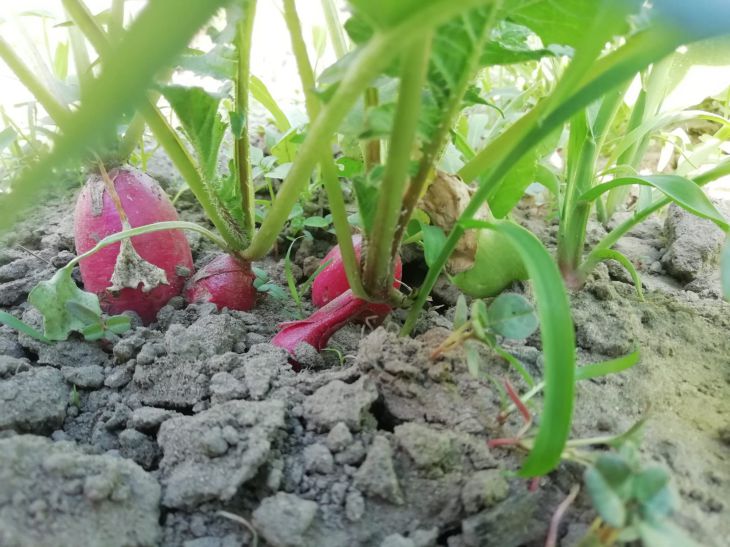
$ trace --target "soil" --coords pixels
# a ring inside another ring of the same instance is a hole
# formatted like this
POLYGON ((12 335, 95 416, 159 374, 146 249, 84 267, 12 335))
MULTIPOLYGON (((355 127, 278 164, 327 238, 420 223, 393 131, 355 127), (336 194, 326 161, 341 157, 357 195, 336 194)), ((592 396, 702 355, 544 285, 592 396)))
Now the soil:
MULTIPOLYGON (((0 546, 45 546, 62 545, 228 547, 254 544, 252 529, 263 544, 275 546, 543 546, 551 516, 584 471, 577 464, 565 463, 533 489, 514 474, 525 454, 506 449, 488 449, 486 440, 515 433, 521 424, 517 415, 501 426, 496 422, 500 400, 489 384, 470 377, 460 349, 433 361, 429 353, 447 336, 455 293, 441 285, 432 308, 423 314, 414 338, 398 338, 399 312, 374 331, 363 325, 347 326, 332 339, 333 350, 311 355, 304 370, 294 373, 284 352, 268 343, 277 323, 297 316, 293 303, 262 296, 254 313, 219 311, 208 305, 185 306, 181 298, 173 298, 150 327, 137 326, 114 342, 90 344, 78 338, 47 346, 2 326, 0 335, 0 546)), ((627 372, 579 384, 573 432, 574 438, 621 433, 649 413, 642 447, 644 459, 670 468, 682 503, 675 519, 700 544, 720 547, 730 535, 730 407, 730 304, 720 300, 715 228, 676 209, 651 219, 622 240, 618 248, 637 264, 646 288, 645 301, 639 300, 626 273, 615 263, 600 264, 582 291, 571 296, 581 365, 641 350, 641 363, 627 372)), ((0 252, 0 308, 39 326, 39 315, 24 301, 30 288, 73 257, 72 197, 41 207, 4 239, 0 252)), ((582 492, 560 526, 560 545, 575 545, 596 515, 582 492)), ((537 376, 541 367, 539 336, 504 345, 537 376)), ((524 206, 519 217, 552 246, 557 229, 539 209, 524 206)), ((303 245, 295 255, 301 280, 330 244, 324 239, 303 245)), ((195 236, 189 236, 199 269, 215 251, 195 236)), ((508 374, 504 361, 484 349, 483 366, 497 376, 508 374)), ((274 280, 285 286, 282 260, 262 263, 274 280)), ((194 205, 183 198, 179 204, 186 220, 202 220, 194 205)), ((419 269, 418 253, 406 252, 406 275, 419 269)), ((588 239, 598 238, 604 228, 594 225, 588 239)), ((512 288, 529 295, 529 283, 512 288)))

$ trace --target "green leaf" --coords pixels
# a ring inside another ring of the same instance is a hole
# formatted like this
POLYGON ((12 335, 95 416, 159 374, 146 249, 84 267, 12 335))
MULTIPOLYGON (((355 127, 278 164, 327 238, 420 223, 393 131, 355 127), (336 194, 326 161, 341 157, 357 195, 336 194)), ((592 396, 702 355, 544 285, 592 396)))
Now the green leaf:
POLYGON ((598 16, 602 14, 607 5, 613 8, 612 18, 620 20, 611 24, 615 27, 614 33, 623 33, 628 27, 625 14, 638 10, 642 3, 637 0, 622 1, 610 0, 532 0, 525 2, 516 2, 517 7, 513 9, 507 8, 510 19, 529 28, 537 34, 545 45, 554 44, 568 45, 574 47, 582 45, 583 40, 591 37, 586 34, 591 31, 598 16))
POLYGON ((356 196, 361 220, 366 233, 369 234, 371 230, 379 195, 380 182, 382 178, 383 170, 382 166, 376 166, 366 177, 360 176, 354 177, 352 181, 356 196))
POLYGON ((39 341, 47 343, 51 341, 37 330, 8 313, 0 310, 0 322, 39 341))
POLYGON ((69 42, 60 42, 57 47, 55 52, 53 66, 53 70, 56 77, 61 80, 66 80, 68 73, 69 49, 69 42))
POLYGON ((366 18, 369 23, 379 28, 384 29, 396 25, 415 13, 433 4, 437 4, 439 0, 401 0, 397 1, 389 0, 349 0, 356 13, 361 15, 366 18))
POLYGON ((443 248, 446 238, 445 234, 442 228, 420 222, 424 252, 424 258, 429 268, 443 248))
POLYGON ((617 373, 632 367, 638 363, 640 359, 640 353, 636 351, 621 357, 603 362, 585 365, 577 368, 575 377, 576 381, 586 380, 603 376, 610 374, 617 373))
POLYGON ((304 226, 308 227, 319 228, 326 228, 331 225, 331 221, 323 217, 319 216, 311 216, 304 219, 304 226))
POLYGON ((664 175, 638 176, 622 177, 596 186, 582 195, 579 199, 585 201, 593 201, 606 192, 617 187, 636 184, 654 187, 663 193, 684 209, 702 218, 710 219, 726 232, 730 227, 724 217, 715 207, 707 196, 695 182, 689 179, 675 175, 664 175))
POLYGON ((495 28, 481 53, 480 62, 481 66, 489 66, 514 64, 537 60, 549 56, 554 56, 558 53, 568 53, 567 49, 563 51, 556 47, 534 49, 529 45, 528 38, 533 34, 527 27, 507 21, 501 21, 495 28))
POLYGON ((669 515, 676 505, 676 500, 670 484, 670 477, 668 472, 664 469, 660 467, 650 467, 643 470, 635 476, 633 481, 634 497, 641 503, 644 516, 650 520, 658 520, 669 515))
POLYGON ((280 132, 287 132, 291 127, 289 120, 271 94, 266 86, 257 76, 250 75, 250 92, 253 98, 268 110, 274 118, 275 125, 280 132))
POLYGON ((699 545, 689 538, 684 531, 669 520, 664 519, 658 522, 650 522, 640 519, 637 525, 638 531, 641 541, 642 547, 699 547, 699 545))
POLYGON ((81 333, 87 341, 94 341, 99 340, 104 337, 104 327, 102 323, 93 323, 82 329, 81 333))
POLYGON ((206 182, 210 183, 214 180, 217 169, 218 154, 226 128, 226 125, 219 112, 220 96, 216 97, 199 87, 186 87, 174 85, 163 87, 162 92, 180 120, 186 135, 196 151, 201 171, 206 182))
POLYGON ((17 134, 13 128, 9 127, 1 131, 0 132, 0 153, 6 148, 14 143, 17 138, 17 134))
POLYGON ((600 516, 606 523, 615 528, 622 528, 626 522, 626 509, 623 501, 597 467, 589 467, 584 474, 584 481, 594 507, 600 516))
POLYGON ((131 321, 130 317, 123 315, 117 315, 109 317, 105 320, 105 325, 107 329, 115 334, 122 334, 127 331, 131 328, 131 321))
POLYGON ((39 310, 43 317, 44 333, 49 340, 65 340, 72 331, 82 332, 90 324, 101 323, 101 310, 98 297, 94 294, 79 289, 71 278, 71 268, 66 267, 58 270, 50 280, 40 282, 29 294, 28 301, 39 310))
POLYGON ((464 294, 459 294, 455 308, 454 315, 453 323, 454 329, 458 329, 467 322, 468 318, 468 308, 464 294))
POLYGON ((538 158, 538 149, 534 148, 513 165, 513 166, 505 177, 500 189, 489 201, 489 208, 496 218, 503 218, 510 212, 523 196, 528 186, 535 180, 536 166, 538 158))
POLYGON ((613 249, 600 249, 598 250, 594 250, 593 254, 597 259, 606 260, 614 260, 620 263, 628 272, 634 283, 637 295, 640 301, 644 301, 642 282, 638 273, 632 262, 623 254, 613 249))
POLYGON ((551 471, 560 461, 563 449, 570 433, 574 396, 575 356, 575 334, 566 292, 561 275, 552 257, 542 244, 531 232, 509 221, 490 223, 473 220, 462 224, 463 228, 489 228, 503 235, 510 241, 522 260, 531 280, 536 300, 541 329, 541 336, 545 366, 544 371, 545 395, 539 430, 533 447, 520 472, 520 476, 539 476, 551 471))
POLYGON ((226 44, 221 44, 206 52, 189 48, 178 58, 178 67, 184 70, 188 70, 198 75, 210 77, 224 81, 234 79, 236 68, 235 49, 226 44))
POLYGON ((527 299, 520 295, 512 293, 504 293, 495 298, 488 308, 489 327, 497 333, 506 338, 515 339, 524 339, 531 335, 539 326, 538 318, 532 305, 527 299))
POLYGON ((721 280, 725 299, 730 301, 730 233, 728 233, 724 247, 721 256, 721 280))

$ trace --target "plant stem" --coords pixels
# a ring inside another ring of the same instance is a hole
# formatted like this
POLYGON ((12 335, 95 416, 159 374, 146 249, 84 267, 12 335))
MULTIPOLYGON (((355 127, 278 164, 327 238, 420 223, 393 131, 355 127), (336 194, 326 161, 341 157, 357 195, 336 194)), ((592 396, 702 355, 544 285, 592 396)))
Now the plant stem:
POLYGON ((41 81, 25 64, 15 53, 12 47, 0 35, 0 57, 8 66, 13 72, 20 82, 26 87, 54 121, 58 127, 62 129, 68 117, 69 113, 68 109, 60 102, 56 98, 46 87, 41 81))
POLYGON ((487 37, 494 23, 496 14, 500 8, 502 1, 497 0, 491 10, 489 18, 483 27, 481 35, 476 37, 474 47, 462 73, 461 80, 456 83, 444 108, 439 124, 430 141, 424 148, 417 172, 410 182, 404 197, 397 230, 393 240, 391 253, 394 258, 397 253, 407 226, 432 172, 434 168, 434 164, 443 152, 447 138, 456 118, 461 110, 462 101, 477 66, 487 37))
MULTIPOLYGON (((364 296, 360 275, 360 269, 352 241, 345 203, 339 183, 337 167, 329 151, 329 146, 320 146, 320 162, 323 184, 328 197, 329 205, 347 279, 353 294, 357 297, 364 296)), ((320 102, 314 92, 315 88, 315 76, 306 49, 296 8, 293 0, 283 0, 284 16, 292 43, 292 47, 305 96, 305 104, 309 118, 313 121, 320 115, 320 102)))
MULTIPOLYGON (((626 220, 617 226, 606 235, 589 253, 580 269, 580 274, 584 277, 588 275, 600 260, 600 255, 603 250, 611 248, 617 241, 637 225, 654 213, 672 202, 671 198, 665 197, 657 200, 649 206, 639 211, 636 211, 632 217, 626 220)), ((730 174, 730 160, 726 160, 701 175, 694 177, 694 182, 699 186, 703 186, 719 178, 730 174)))
POLYGON ((275 242, 290 212, 319 158, 320 143, 329 141, 341 121, 364 90, 398 52, 398 45, 403 41, 403 37, 417 35, 446 21, 471 7, 483 4, 485 0, 464 0, 457 2, 450 0, 434 0, 425 7, 415 12, 401 23, 375 34, 360 51, 340 83, 337 90, 319 116, 312 122, 306 138, 290 171, 279 190, 277 197, 244 256, 252 261, 265 255, 275 242))
POLYGON ((108 27, 108 35, 113 44, 122 39, 121 38, 124 28, 124 16, 125 18, 124 4, 125 0, 112 0, 110 12, 110 17, 108 27))
POLYGON ((588 123, 587 114, 585 110, 574 117, 571 123, 571 134, 578 134, 571 137, 579 141, 569 148, 571 152, 578 152, 578 158, 572 171, 568 175, 567 188, 563 208, 563 213, 559 227, 558 248, 558 261, 562 274, 568 285, 574 288, 580 284, 576 272, 582 258, 586 227, 591 209, 591 203, 578 199, 584 192, 591 188, 593 184, 595 164, 597 158, 595 137, 588 123))
MULTIPOLYGON (((371 138, 364 145, 365 172, 369 172, 373 167, 381 163, 381 142, 379 138, 371 138)), ((364 99, 366 111, 369 109, 377 107, 379 103, 378 89, 374 87, 368 87, 365 91, 364 99)))
POLYGON ((393 277, 393 261, 391 255, 391 237, 397 232, 404 192, 408 178, 408 172, 421 106, 421 95, 428 66, 432 34, 428 32, 423 34, 406 46, 401 62, 400 84, 397 104, 389 146, 388 155, 371 233, 368 238, 367 254, 363 274, 363 286, 370 297, 381 299, 387 298, 393 277))
POLYGON ((232 229, 233 223, 225 219, 222 215, 223 208, 216 205, 190 155, 175 131, 162 114, 151 101, 147 101, 140 105, 139 109, 155 138, 165 151, 186 182, 201 205, 206 215, 220 233, 226 244, 222 249, 238 250, 242 248, 241 236, 232 229))
POLYGON ((337 8, 333 0, 322 0, 322 5, 329 36, 336 55, 338 59, 345 56, 348 49, 346 41, 339 18, 337 8))
POLYGON ((236 78, 236 114, 241 117, 243 123, 240 134, 235 136, 235 163, 238 174, 243 216, 243 232, 248 242, 252 239, 255 229, 255 195, 253 182, 251 178, 249 130, 248 123, 249 109, 250 60, 253 25, 256 9, 256 0, 245 0, 243 17, 238 22, 235 42, 238 62, 236 78))
POLYGON ((107 246, 135 236, 160 231, 178 229, 183 229, 196 232, 206 237, 222 248, 226 246, 224 241, 214 233, 199 225, 194 223, 183 221, 166 221, 137 227, 120 231, 106 237, 101 240, 93 247, 84 253, 72 259, 63 269, 70 270, 82 260, 87 257, 92 255, 107 246))
MULTIPOLYGON (((618 50, 593 63, 582 63, 583 77, 571 79, 577 84, 571 83, 572 91, 550 111, 552 100, 546 99, 526 114, 466 164, 458 174, 467 181, 471 181, 483 172, 488 171, 464 212, 460 220, 472 218, 487 196, 499 187, 500 182, 511 166, 533 147, 576 112, 587 106, 600 95, 628 80, 637 71, 674 50, 680 43, 674 34, 649 29, 631 38, 618 50)), ((413 304, 401 333, 406 335, 412 329, 421 310, 442 269, 463 233, 463 228, 457 223, 445 242, 441 252, 430 268, 413 304)))

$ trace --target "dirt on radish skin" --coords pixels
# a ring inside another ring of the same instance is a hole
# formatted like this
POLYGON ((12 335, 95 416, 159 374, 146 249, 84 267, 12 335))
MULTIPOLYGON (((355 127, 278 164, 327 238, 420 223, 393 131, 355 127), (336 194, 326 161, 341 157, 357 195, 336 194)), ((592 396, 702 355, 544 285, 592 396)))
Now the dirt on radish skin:
MULTIPOLYGON (((154 320, 157 313, 171 298, 180 294, 187 278, 193 273, 193 261, 189 245, 182 231, 170 230, 131 237, 131 245, 137 256, 126 263, 140 264, 139 259, 154 266, 155 274, 151 282, 147 284, 143 271, 128 273, 138 286, 111 290, 117 281, 113 279, 121 244, 113 244, 82 260, 79 265, 85 290, 98 294, 103 310, 110 314, 118 314, 125 311, 135 311, 146 325, 154 320)), ((144 173, 130 167, 122 167, 108 172, 132 228, 157 222, 178 220, 177 212, 167 196, 156 181, 144 173)), ((76 252, 81 254, 89 250, 101 239, 122 230, 122 222, 101 177, 95 174, 90 177, 78 198, 74 215, 74 228, 76 252)))
POLYGON ((255 277, 248 262, 239 260, 228 254, 220 254, 188 281, 184 293, 185 298, 188 303, 196 303, 209 302, 215 304, 219 310, 226 308, 242 311, 246 311, 255 307, 257 292, 253 284, 255 277))

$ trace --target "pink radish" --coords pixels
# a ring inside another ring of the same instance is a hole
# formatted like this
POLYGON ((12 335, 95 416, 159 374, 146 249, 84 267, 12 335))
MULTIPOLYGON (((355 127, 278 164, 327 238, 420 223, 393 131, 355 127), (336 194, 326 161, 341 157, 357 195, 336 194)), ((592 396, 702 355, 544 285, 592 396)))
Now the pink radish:
POLYGON ((248 262, 240 260, 228 254, 221 254, 199 271, 186 285, 184 295, 188 303, 203 302, 212 302, 220 309, 226 307, 230 309, 245 311, 255 307, 257 292, 253 284, 255 277, 248 262))
MULTIPOLYGON (((321 271, 315 279, 312 285, 312 303, 317 307, 322 307, 346 291, 350 288, 344 269, 342 258, 339 245, 335 245, 324 258, 321 263, 322 264, 329 262, 331 263, 321 271)), ((393 286, 397 288, 400 284, 400 280, 402 275, 402 263, 399 256, 395 265, 394 279, 395 278, 393 286)), ((360 235, 354 235, 352 239, 357 260, 360 261, 362 250, 362 239, 360 235)), ((385 314, 390 312, 389 306, 385 314)))
MULTIPOLYGON (((331 262, 315 279, 312 288, 312 300, 315 306, 321 307, 307 318, 303 320, 287 322, 279 325, 280 330, 271 343, 287 350, 293 358, 297 347, 301 343, 307 343, 319 351, 325 347, 331 335, 350 321, 362 321, 373 320, 380 323, 391 310, 391 306, 385 303, 372 303, 354 296, 350 288, 345 272, 339 246, 335 246, 325 257, 321 263, 331 262)), ((399 287, 402 273, 402 263, 399 256, 395 266, 393 287, 399 287)), ((359 262, 362 248, 362 238, 356 234, 353 238, 356 256, 359 262)))
MULTIPOLYGON (((124 242, 110 245, 80 261, 80 270, 85 289, 98 295, 103 309, 106 313, 117 314, 128 310, 136 312, 145 324, 152 322, 161 308, 173 297, 180 294, 186 279, 193 273, 193 262, 189 245, 182 231, 168 230, 136 236, 124 242), (120 249, 130 252, 128 261, 119 260, 120 249), (123 265, 128 269, 123 276, 120 272, 123 265)), ((131 228, 163 221, 177 221, 178 217, 174 207, 157 182, 146 174, 130 167, 126 166, 110 171, 109 175, 131 228)), ((91 175, 77 201, 74 216, 75 243, 77 254, 85 253, 100 240, 123 229, 123 224, 113 200, 100 175, 91 175)))
POLYGON ((348 289, 304 320, 286 322, 279 325, 280 330, 273 339, 271 343, 287 350, 294 357, 297 346, 301 343, 307 343, 319 351, 325 347, 330 337, 338 330, 350 321, 357 319, 365 320, 372 316, 382 320, 384 307, 391 308, 386 304, 374 304, 353 296, 352 291, 348 289))

